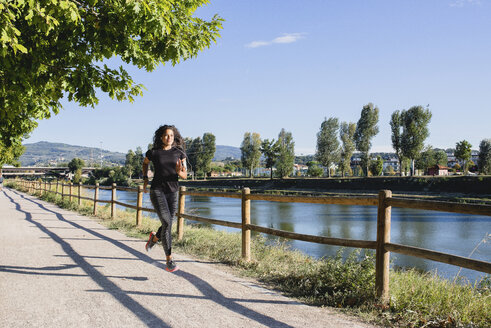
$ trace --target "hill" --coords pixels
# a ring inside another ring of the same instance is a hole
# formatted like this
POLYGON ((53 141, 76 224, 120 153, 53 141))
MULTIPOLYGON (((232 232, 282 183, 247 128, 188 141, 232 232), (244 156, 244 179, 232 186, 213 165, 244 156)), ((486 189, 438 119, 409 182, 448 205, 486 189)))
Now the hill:
POLYGON ((24 144, 26 149, 24 153, 19 159, 22 166, 31 166, 54 165, 58 163, 67 162, 74 158, 81 158, 89 165, 96 163, 100 163, 102 154, 103 165, 114 164, 124 164, 125 160, 125 153, 113 152, 98 148, 72 145, 60 143, 54 143, 43 141, 35 143, 29 144, 24 144))
MULTIPOLYGON (((126 153, 114 152, 98 148, 72 145, 60 143, 54 143, 43 141, 37 143, 25 144, 26 149, 24 153, 19 159, 22 166, 34 166, 55 165, 58 163, 68 162, 74 158, 82 158, 88 165, 92 165, 96 163, 100 164, 102 154, 103 165, 118 164, 124 164, 126 153)), ((229 158, 240 159, 241 153, 239 147, 217 145, 215 154, 214 161, 220 161, 229 158)))

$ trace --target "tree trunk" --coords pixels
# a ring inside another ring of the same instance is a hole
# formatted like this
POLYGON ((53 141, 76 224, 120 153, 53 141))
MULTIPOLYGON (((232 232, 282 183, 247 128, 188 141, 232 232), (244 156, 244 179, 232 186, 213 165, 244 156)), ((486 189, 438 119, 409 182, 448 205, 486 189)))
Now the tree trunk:
POLYGON ((273 180, 273 169, 272 171, 273 167, 271 167, 270 170, 270 180, 273 180))
POLYGON ((415 160, 413 159, 411 159, 411 176, 413 177, 415 174, 414 168, 415 160))
POLYGON ((399 156, 398 158, 399 164, 399 171, 401 178, 402 176, 402 160, 399 156))

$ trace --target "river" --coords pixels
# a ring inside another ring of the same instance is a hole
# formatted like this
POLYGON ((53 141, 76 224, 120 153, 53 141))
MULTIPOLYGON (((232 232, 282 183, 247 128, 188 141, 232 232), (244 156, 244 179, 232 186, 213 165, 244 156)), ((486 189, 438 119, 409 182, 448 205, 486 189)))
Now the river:
MULTIPOLYGON (((478 246, 471 258, 491 262, 491 240, 483 241, 491 231, 491 217, 482 216, 399 208, 392 207, 391 242, 413 246, 466 257, 478 246)), ((251 201, 251 223, 267 227, 300 233, 330 237, 369 240, 376 240, 377 207, 372 206, 327 205, 298 203, 285 203, 261 201, 251 201)), ((186 196, 186 213, 235 222, 241 222, 241 199, 194 196, 186 196)), ((391 266, 414 267, 426 271, 436 271, 439 275, 448 279, 453 279, 459 271, 459 267, 399 254, 391 253, 391 266)), ((316 258, 335 255, 339 247, 299 241, 289 241, 290 246, 316 258)), ((117 191, 118 201, 136 205, 136 192, 117 191)), ((463 268, 459 274, 473 282, 486 274, 463 268)), ((100 199, 111 200, 111 190, 100 190, 100 199)), ((152 208, 148 193, 143 195, 143 207, 152 208)), ((212 226, 216 229, 237 232, 237 229, 219 226, 212 226)), ((158 219, 154 213, 144 213, 158 219)), ((266 237, 271 240, 276 240, 272 235, 266 237)))

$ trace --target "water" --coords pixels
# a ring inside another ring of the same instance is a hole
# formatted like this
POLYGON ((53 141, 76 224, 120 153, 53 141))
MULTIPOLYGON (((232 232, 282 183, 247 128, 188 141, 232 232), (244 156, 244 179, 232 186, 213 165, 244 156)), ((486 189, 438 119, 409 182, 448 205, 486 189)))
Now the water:
MULTIPOLYGON (((300 233, 330 237, 366 240, 376 240, 377 207, 372 206, 327 205, 298 203, 285 203, 261 201, 251 201, 251 224, 300 233)), ((391 221, 391 242, 424 248, 450 254, 467 257, 473 250, 491 231, 491 217, 400 208, 393 207, 391 221)), ((194 196, 186 196, 186 213, 217 219, 241 223, 241 199, 194 196)), ((425 271, 436 271, 442 277, 453 279, 459 271, 459 267, 395 253, 391 253, 392 266, 415 267, 425 271)), ((290 246, 314 257, 332 256, 338 251, 339 247, 299 241, 289 241, 290 246)), ((472 256, 473 259, 491 262, 491 243, 481 243, 472 256)), ((118 201, 136 205, 136 192, 117 191, 118 201)), ((459 274, 473 282, 486 274, 463 268, 459 274)), ((100 199, 111 199, 111 190, 100 190, 100 199)), ((148 193, 143 195, 143 207, 152 208, 148 193)), ((213 225, 214 229, 238 232, 238 229, 213 225)), ((157 219, 155 213, 145 213, 157 219)), ((271 240, 276 240, 274 236, 266 236, 271 240)))

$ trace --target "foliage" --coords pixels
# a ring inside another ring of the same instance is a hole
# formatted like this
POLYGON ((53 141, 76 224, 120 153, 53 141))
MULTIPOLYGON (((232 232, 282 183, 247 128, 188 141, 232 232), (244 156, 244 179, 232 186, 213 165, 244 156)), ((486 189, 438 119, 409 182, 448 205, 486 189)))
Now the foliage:
POLYGON ((278 138, 279 150, 279 154, 276 162, 277 174, 280 178, 284 178, 292 174, 293 170, 295 154, 294 156, 294 143, 292 133, 287 131, 283 128, 280 132, 278 138))
POLYGON ((83 168, 85 166, 85 162, 82 159, 78 158, 74 158, 68 163, 68 167, 71 172, 73 173, 78 170, 83 168))
POLYGON ((73 179, 73 183, 78 183, 81 181, 82 169, 85 165, 85 163, 82 159, 78 158, 74 158, 68 163, 68 167, 71 172, 74 173, 75 173, 73 179))
POLYGON ((369 169, 373 176, 379 176, 382 174, 383 170, 383 161, 381 157, 382 156, 377 156, 377 158, 374 162, 373 160, 371 161, 369 169))
POLYGON ((124 63, 152 72, 160 64, 170 63, 174 65, 183 60, 197 56, 198 52, 210 46, 219 36, 222 20, 218 15, 208 21, 192 16, 197 8, 207 3, 207 0, 145 0, 139 1, 53 0, 23 1, 0 0, 0 139, 8 151, 11 145, 16 144, 37 126, 37 121, 58 113, 62 107, 60 100, 64 97, 83 106, 94 106, 99 102, 96 91, 101 91, 114 99, 133 101, 134 96, 141 95, 143 86, 134 82, 124 66, 112 67, 116 61, 106 60, 116 56, 124 63))
POLYGON ((198 166, 198 169, 208 175, 211 171, 211 167, 210 165, 213 158, 215 154, 216 149, 216 145, 215 143, 216 137, 211 133, 204 133, 202 140, 203 140, 203 151, 199 156, 201 160, 199 162, 201 166, 198 166))
POLYGON ((479 172, 482 174, 491 174, 491 139, 485 139, 480 142, 479 149, 479 153, 478 162, 479 172))
POLYGON ((365 173, 368 177, 369 152, 372 145, 371 140, 374 136, 378 134, 379 130, 377 125, 379 118, 379 108, 370 103, 363 107, 361 112, 361 116, 357 123, 355 132, 354 137, 356 148, 358 151, 362 152, 362 157, 363 169, 366 170, 365 173))
POLYGON ((385 170, 384 173, 385 174, 391 176, 395 175, 395 171, 392 165, 388 165, 385 170))
POLYGON ((338 118, 331 118, 327 119, 325 118, 321 125, 320 131, 317 134, 316 160, 317 160, 324 166, 328 169, 328 176, 331 176, 330 172, 330 168, 332 164, 338 162, 340 158, 339 142, 337 138, 339 126, 338 118))
POLYGON ((454 154, 456 158, 462 160, 464 163, 464 172, 466 173, 468 169, 468 161, 469 161, 471 157, 472 149, 471 150, 472 145, 468 142, 465 140, 459 142, 458 143, 457 141, 455 153, 454 154))
POLYGON ((97 182, 101 185, 109 186, 115 183, 120 186, 127 186, 131 185, 131 182, 128 170, 126 167, 105 167, 103 168, 95 169, 86 183, 94 186, 97 182))
POLYGON ((356 124, 352 123, 342 122, 340 125, 340 138, 342 142, 342 146, 341 148, 339 166, 343 176, 345 176, 345 173, 351 173, 351 158, 355 149, 354 138, 354 134, 356 130, 356 124))
POLYGON ((127 173, 129 178, 135 178, 137 179, 142 177, 142 169, 143 161, 145 156, 142 151, 141 147, 137 147, 135 151, 131 150, 131 149, 127 151, 125 165, 126 170, 125 172, 127 173))
POLYGON ((207 174, 211 172, 211 162, 216 152, 215 137, 212 133, 204 133, 202 137, 198 137, 194 139, 190 138, 185 138, 185 144, 187 151, 188 160, 190 165, 190 169, 196 174, 205 176, 207 174))
POLYGON ((15 140, 7 146, 0 138, 0 167, 5 164, 10 164, 16 166, 20 165, 18 158, 24 153, 25 147, 21 144, 20 140, 15 140))
POLYGON ((399 110, 395 110, 391 116, 390 127, 391 125, 391 136, 392 146, 395 151, 396 155, 398 158, 399 164, 400 174, 402 177, 402 167, 403 167, 402 163, 403 159, 402 148, 402 122, 401 113, 399 110))
POLYGON ((319 162, 315 161, 310 161, 312 162, 307 163, 308 168, 307 173, 308 176, 315 177, 320 177, 323 175, 324 171, 319 162))
POLYGON ((428 108, 425 109, 421 106, 414 106, 409 109, 401 112, 402 131, 401 142, 401 150, 403 156, 411 160, 411 175, 414 175, 414 167, 415 159, 418 158, 419 154, 423 148, 425 139, 429 136, 428 125, 431 119, 432 115, 428 108))
POLYGON ((262 141, 260 149, 261 153, 264 155, 265 159, 265 167, 270 169, 271 174, 270 178, 273 179, 273 167, 276 161, 279 154, 279 145, 273 138, 271 141, 268 139, 266 139, 262 141))
POLYGON ((260 134, 253 132, 254 133, 246 132, 245 134, 240 148, 242 153, 241 158, 242 163, 244 168, 248 169, 251 177, 253 176, 253 169, 259 166, 260 159, 261 155, 261 143, 260 134))
POLYGON ((427 169, 436 165, 447 166, 447 154, 442 150, 436 150, 430 146, 424 148, 415 162, 415 166, 417 169, 426 171, 427 169))

